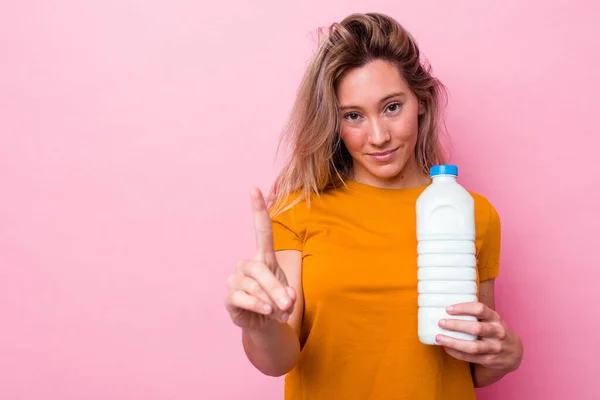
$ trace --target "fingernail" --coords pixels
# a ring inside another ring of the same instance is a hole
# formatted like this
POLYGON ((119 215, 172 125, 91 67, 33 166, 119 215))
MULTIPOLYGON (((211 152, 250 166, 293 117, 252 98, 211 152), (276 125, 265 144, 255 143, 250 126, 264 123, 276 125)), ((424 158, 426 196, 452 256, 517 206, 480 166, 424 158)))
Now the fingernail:
POLYGON ((440 325, 442 326, 446 326, 447 321, 445 319, 441 319, 439 322, 440 325))
POLYGON ((441 343, 443 342, 443 338, 442 337, 438 335, 435 339, 437 343, 441 343))
POLYGON ((263 308, 266 313, 271 313, 272 309, 270 305, 269 304, 265 304, 263 308))
POLYGON ((281 318, 283 322, 287 322, 289 318, 289 314, 288 313, 284 313, 281 318))
POLYGON ((448 312, 452 312, 454 307, 452 306, 448 306, 447 309, 448 312))

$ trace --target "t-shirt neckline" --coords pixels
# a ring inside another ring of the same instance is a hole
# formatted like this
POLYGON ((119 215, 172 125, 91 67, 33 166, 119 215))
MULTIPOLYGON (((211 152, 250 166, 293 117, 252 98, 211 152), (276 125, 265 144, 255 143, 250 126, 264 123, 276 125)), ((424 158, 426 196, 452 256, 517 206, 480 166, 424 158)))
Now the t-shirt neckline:
POLYGON ((430 185, 429 183, 412 187, 402 188, 385 188, 372 185, 360 182, 353 180, 346 180, 345 184, 348 189, 354 192, 373 193, 379 194, 396 195, 404 195, 419 192, 423 190, 430 185))

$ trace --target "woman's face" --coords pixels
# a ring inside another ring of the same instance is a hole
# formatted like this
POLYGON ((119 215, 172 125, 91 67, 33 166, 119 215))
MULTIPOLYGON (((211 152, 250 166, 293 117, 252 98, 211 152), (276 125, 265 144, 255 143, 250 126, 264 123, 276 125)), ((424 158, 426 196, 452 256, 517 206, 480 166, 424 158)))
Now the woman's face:
POLYGON ((337 90, 337 97, 339 102, 341 123, 340 128, 341 138, 353 159, 354 180, 379 187, 407 187, 423 183, 423 177, 419 174, 414 153, 418 134, 418 117, 424 110, 395 65, 387 61, 375 60, 362 67, 351 69, 340 80, 337 90))

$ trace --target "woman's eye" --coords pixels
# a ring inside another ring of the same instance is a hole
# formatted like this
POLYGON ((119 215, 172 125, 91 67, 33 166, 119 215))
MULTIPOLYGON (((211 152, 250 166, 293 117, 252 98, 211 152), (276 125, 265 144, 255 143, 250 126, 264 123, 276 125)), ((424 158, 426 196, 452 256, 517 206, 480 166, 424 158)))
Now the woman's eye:
POLYGON ((349 121, 357 121, 360 117, 361 116, 357 113, 353 112, 349 113, 348 112, 345 116, 345 119, 349 121))
POLYGON ((398 103, 393 103, 388 106, 388 111, 394 113, 400 110, 400 104, 398 103))

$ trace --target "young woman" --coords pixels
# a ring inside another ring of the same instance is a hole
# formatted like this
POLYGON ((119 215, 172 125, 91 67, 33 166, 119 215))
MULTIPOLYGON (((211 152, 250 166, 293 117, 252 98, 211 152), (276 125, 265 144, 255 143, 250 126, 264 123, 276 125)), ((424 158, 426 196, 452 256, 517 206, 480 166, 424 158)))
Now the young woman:
POLYGON ((258 247, 254 259, 241 261, 229 279, 226 306, 234 323, 242 328, 242 342, 248 358, 262 373, 278 377, 285 374, 285 399, 375 399, 464 400, 476 398, 474 388, 489 385, 518 368, 524 350, 520 339, 494 310, 494 280, 499 273, 500 223, 494 207, 482 196, 474 193, 479 301, 453 305, 448 314, 475 315, 478 321, 451 319, 439 322, 444 329, 478 335, 475 341, 458 340, 445 335, 437 336, 437 345, 421 344, 417 332, 417 282, 415 201, 430 182, 429 168, 444 161, 438 137, 443 86, 422 63, 417 45, 409 33, 396 21, 382 14, 354 14, 330 28, 306 74, 299 91, 286 138, 291 142, 291 157, 273 186, 270 211, 260 191, 253 189, 251 193, 258 247))

